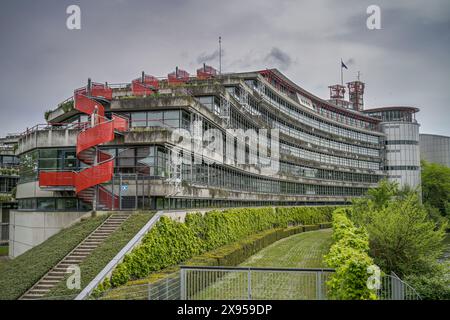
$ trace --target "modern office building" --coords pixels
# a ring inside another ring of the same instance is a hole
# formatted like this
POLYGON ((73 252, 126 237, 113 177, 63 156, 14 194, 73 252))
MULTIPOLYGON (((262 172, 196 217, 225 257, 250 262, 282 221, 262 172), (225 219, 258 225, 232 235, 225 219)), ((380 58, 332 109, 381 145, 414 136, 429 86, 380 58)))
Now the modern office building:
MULTIPOLYGON (((414 167, 415 161, 386 162, 385 148, 391 149, 391 143, 385 144, 387 129, 382 116, 363 112, 364 84, 358 80, 348 84, 350 95, 349 102, 344 99, 345 88, 331 95, 329 100, 321 99, 292 82, 276 69, 219 75, 213 68, 203 65, 194 77, 177 68, 165 78, 157 78, 144 74, 127 84, 102 84, 89 81, 85 87, 75 90, 73 97, 63 102, 54 110, 46 113, 47 123, 30 128, 20 136, 17 153, 20 157, 20 179, 17 189, 19 208, 11 213, 11 221, 15 221, 11 234, 11 256, 17 256, 88 213, 93 208, 98 210, 167 209, 276 205, 302 205, 345 204, 355 197, 361 196, 393 170, 386 170, 389 166, 414 167)), ((411 133, 401 130, 407 136, 396 140, 419 140, 411 133)), ((409 178, 410 183, 417 183, 417 179, 409 178)), ((411 120, 408 124, 419 127, 411 120)))
POLYGON ((391 107, 386 107, 363 110, 367 115, 377 118, 381 120, 380 127, 385 136, 384 145, 385 143, 384 169, 390 180, 398 182, 400 186, 408 185, 413 188, 420 188, 420 163, 419 140, 419 125, 415 119, 415 115, 419 110, 418 108, 405 106, 393 106, 391 107))
POLYGON ((446 136, 430 134, 420 134, 420 155, 421 159, 433 163, 438 163, 450 167, 450 137, 446 136))
POLYGON ((9 218, 11 209, 17 209, 17 203, 13 198, 13 193, 19 179, 19 162, 14 153, 16 143, 17 145, 18 136, 10 134, 0 139, 0 245, 7 245, 9 240, 9 218))

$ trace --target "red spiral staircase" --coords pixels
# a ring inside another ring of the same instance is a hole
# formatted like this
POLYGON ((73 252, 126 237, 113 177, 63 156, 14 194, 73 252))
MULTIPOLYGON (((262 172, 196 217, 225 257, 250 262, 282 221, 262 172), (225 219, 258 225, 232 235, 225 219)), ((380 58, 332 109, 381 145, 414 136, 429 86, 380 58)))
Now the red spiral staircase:
POLYGON ((44 172, 40 172, 39 177, 39 186, 43 188, 52 188, 70 187, 74 187, 77 196, 85 202, 102 209, 109 209, 118 208, 119 199, 101 184, 111 181, 114 173, 114 157, 107 153, 99 150, 98 146, 105 143, 113 141, 116 134, 127 130, 129 125, 128 120, 117 115, 113 114, 111 119, 105 118, 104 107, 101 102, 106 103, 112 99, 112 89, 102 84, 94 83, 85 87, 75 90, 74 95, 75 109, 89 115, 90 122, 77 136, 76 154, 78 159, 89 167, 78 172, 68 171, 44 172), (94 199, 98 200, 94 205, 94 199))

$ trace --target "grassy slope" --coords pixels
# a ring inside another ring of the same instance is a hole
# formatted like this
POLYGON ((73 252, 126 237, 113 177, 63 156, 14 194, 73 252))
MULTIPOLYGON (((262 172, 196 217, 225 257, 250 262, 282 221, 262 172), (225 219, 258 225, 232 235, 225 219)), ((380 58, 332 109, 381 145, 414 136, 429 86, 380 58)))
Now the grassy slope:
POLYGON ((332 241, 331 237, 332 229, 323 229, 323 230, 308 232, 295 235, 285 239, 280 240, 262 250, 245 261, 241 266, 274 267, 305 268, 317 268, 326 267, 322 260, 324 254, 328 253, 332 241))
POLYGON ((100 216, 98 217, 90 218, 82 221, 66 229, 51 237, 41 244, 33 248, 16 258, 5 263, 0 264, 0 299, 17 299, 24 293, 77 245, 89 234, 99 226, 107 216, 100 216))
POLYGON ((67 288, 66 281, 63 281, 48 294, 48 298, 72 298, 80 292, 106 265, 133 237, 149 220, 154 215, 150 213, 141 213, 137 214, 134 214, 123 224, 121 228, 117 230, 109 237, 97 248, 92 253, 87 259, 80 264, 81 276, 81 290, 71 290, 67 288))
MULTIPOLYGON (((318 268, 325 267, 323 260, 323 255, 327 254, 331 245, 332 241, 331 237, 332 231, 331 229, 320 230, 303 233, 280 240, 270 245, 248 259, 239 266, 268 267, 297 268, 318 268)), ((316 279, 314 274, 298 273, 284 273, 252 272, 252 299, 315 299, 316 293, 316 279)), ((234 272, 223 277, 223 279, 212 284, 208 288, 197 293, 191 298, 200 300, 207 299, 247 299, 247 272, 234 272)))

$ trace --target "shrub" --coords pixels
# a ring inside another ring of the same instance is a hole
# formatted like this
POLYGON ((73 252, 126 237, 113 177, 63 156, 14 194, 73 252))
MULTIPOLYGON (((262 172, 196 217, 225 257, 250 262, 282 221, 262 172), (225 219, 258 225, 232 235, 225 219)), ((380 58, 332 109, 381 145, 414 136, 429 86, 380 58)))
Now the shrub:
POLYGON ((372 300, 376 299, 375 292, 367 287, 367 281, 368 277, 367 268, 375 263, 368 255, 369 247, 369 241, 367 233, 363 230, 355 227, 346 215, 346 209, 337 209, 333 216, 333 237, 334 243, 330 249, 330 251, 325 257, 325 261, 328 266, 337 269, 328 282, 329 294, 330 298, 342 300, 372 300))
POLYGON ((412 275, 405 277, 405 281, 415 289, 422 299, 429 300, 450 300, 450 263, 446 263, 438 264, 433 271, 425 274, 417 275, 412 275))

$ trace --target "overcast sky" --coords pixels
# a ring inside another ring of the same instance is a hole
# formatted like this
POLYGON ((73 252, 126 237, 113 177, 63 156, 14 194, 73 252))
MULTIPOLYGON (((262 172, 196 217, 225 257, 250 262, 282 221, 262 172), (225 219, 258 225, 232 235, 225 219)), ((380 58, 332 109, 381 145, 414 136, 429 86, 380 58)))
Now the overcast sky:
POLYGON ((328 98, 328 85, 340 82, 340 57, 349 66, 344 75, 344 82, 355 79, 358 70, 366 85, 365 108, 389 105, 412 105, 422 109, 417 117, 421 125, 421 132, 450 135, 450 0, 413 0, 395 1, 363 0, 341 1, 332 0, 290 1, 233 0, 221 1, 90 0, 82 1, 13 0, 0 2, 0 136, 10 132, 19 132, 38 123, 44 123, 44 112, 73 94, 73 89, 85 85, 88 77, 98 82, 123 83, 138 77, 141 71, 157 76, 165 76, 177 66, 193 74, 203 61, 218 68, 218 37, 222 35, 223 53, 223 72, 237 72, 276 68, 305 89, 323 98, 328 98), (67 30, 66 25, 66 7, 75 3, 81 7, 81 30, 67 30), (381 10, 381 30, 370 30, 366 28, 367 6, 377 4, 381 10))

